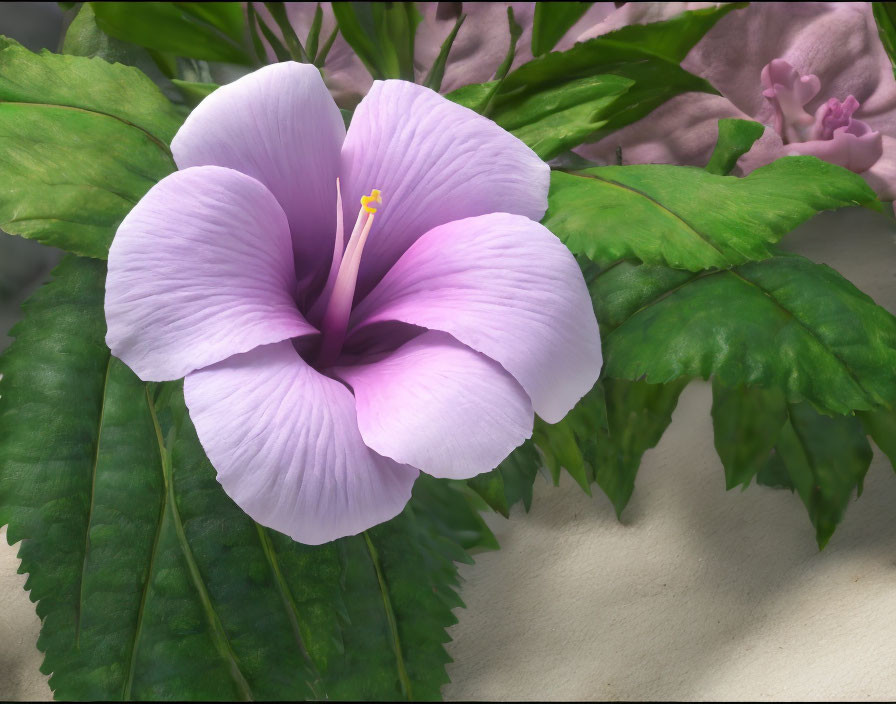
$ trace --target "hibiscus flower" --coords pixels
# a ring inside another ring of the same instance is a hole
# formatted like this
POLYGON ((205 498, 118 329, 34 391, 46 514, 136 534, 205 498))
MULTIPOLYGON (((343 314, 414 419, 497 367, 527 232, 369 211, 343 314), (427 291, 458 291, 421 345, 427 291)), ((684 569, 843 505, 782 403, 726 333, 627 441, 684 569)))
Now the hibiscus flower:
POLYGON ((401 512, 420 470, 439 477, 465 478, 491 469, 531 434, 535 411, 548 422, 558 422, 595 383, 601 367, 599 332, 587 289, 575 259, 557 238, 537 222, 546 211, 549 169, 527 146, 489 120, 418 85, 400 81, 376 82, 357 108, 348 130, 316 67, 289 62, 266 67, 215 91, 192 112, 171 144, 179 170, 153 186, 122 222, 110 250, 105 305, 110 349, 146 381, 183 378, 186 403, 201 442, 227 494, 255 520, 310 545, 357 533, 401 512))

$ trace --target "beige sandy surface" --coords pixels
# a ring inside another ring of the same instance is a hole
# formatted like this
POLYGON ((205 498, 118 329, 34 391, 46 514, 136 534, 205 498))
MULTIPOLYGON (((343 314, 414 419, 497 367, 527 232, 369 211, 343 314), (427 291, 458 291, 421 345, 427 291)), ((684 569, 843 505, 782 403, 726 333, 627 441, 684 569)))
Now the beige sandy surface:
MULTIPOLYGON (((658 447, 646 454, 632 502, 620 524, 602 494, 588 498, 568 479, 557 490, 538 480, 532 513, 489 519, 503 547, 462 568, 466 609, 457 611, 460 622, 450 630, 451 683, 442 691, 447 699, 500 699, 881 700, 896 699, 896 477, 884 457, 875 457, 862 498, 852 506, 825 551, 818 553, 804 507, 792 493, 757 487, 725 493, 722 470, 712 445, 709 385, 695 382, 683 394, 671 426, 658 447)), ((795 250, 836 267, 888 309, 896 312, 896 245, 893 228, 875 215, 859 211, 822 216, 788 239, 795 250)), ((0 539, 0 699, 47 699, 50 695, 35 646, 39 625, 17 569, 16 551, 0 539)))

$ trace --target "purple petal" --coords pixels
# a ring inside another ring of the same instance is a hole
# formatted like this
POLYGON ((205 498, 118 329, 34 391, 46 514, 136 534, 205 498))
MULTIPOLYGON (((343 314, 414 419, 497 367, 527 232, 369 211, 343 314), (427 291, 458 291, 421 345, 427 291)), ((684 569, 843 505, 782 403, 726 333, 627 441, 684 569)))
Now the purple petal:
POLYGON ((402 257, 352 315, 355 329, 380 321, 395 320, 447 332, 462 343, 500 363, 529 394, 535 411, 548 422, 558 422, 593 385, 599 374, 602 362, 599 334, 591 300, 578 265, 568 249, 546 228, 521 216, 497 213, 445 224, 424 234, 402 257))
POLYGON ((515 448, 531 436, 534 418, 531 400, 519 384, 496 362, 474 351, 442 332, 428 331, 407 343, 388 356, 373 363, 336 369, 334 373, 348 383, 354 391, 360 432, 365 444, 378 453, 438 477, 462 479, 493 469, 515 448))
POLYGON ((335 182, 338 175, 340 151, 345 135, 344 122, 317 69, 311 65, 287 62, 267 66, 214 91, 189 116, 172 142, 172 151, 179 168, 204 165, 218 165, 238 170, 260 181, 274 194, 287 216, 293 240, 297 274, 300 281, 327 268, 332 255, 335 232, 336 191, 335 182))
POLYGON ((106 341, 112 351, 144 380, 159 381, 181 378, 188 372, 264 344, 317 332, 300 314, 292 297, 295 286, 291 244, 285 215, 272 194, 259 182, 237 171, 209 165, 173 173, 154 186, 129 213, 120 226, 109 252, 105 304, 108 329, 106 341))
POLYGON ((199 438, 227 494, 254 520, 307 544, 319 544, 362 531, 398 515, 409 499, 418 471, 378 455, 365 446, 358 429, 352 394, 339 382, 321 375, 305 363, 288 341, 259 348, 188 375, 184 384, 185 399, 199 438))
POLYGON ((869 170, 861 174, 862 176, 877 193, 882 200, 896 200, 896 138, 882 135, 882 154, 880 158, 869 170))
POLYGON ((382 190, 384 203, 379 209, 362 259, 357 291, 363 297, 414 241, 430 229, 451 221, 492 212, 509 212, 539 220, 546 211, 550 169, 527 146, 489 120, 442 97, 429 89, 405 81, 377 81, 356 110, 343 147, 342 190, 346 223, 355 222, 360 198, 374 189, 382 190))
POLYGON ((832 140, 814 140, 790 144, 786 148, 787 154, 802 155, 811 155, 859 173, 866 171, 876 163, 883 153, 882 138, 880 132, 872 131, 864 122, 857 120, 851 120, 849 125, 835 129, 832 140))

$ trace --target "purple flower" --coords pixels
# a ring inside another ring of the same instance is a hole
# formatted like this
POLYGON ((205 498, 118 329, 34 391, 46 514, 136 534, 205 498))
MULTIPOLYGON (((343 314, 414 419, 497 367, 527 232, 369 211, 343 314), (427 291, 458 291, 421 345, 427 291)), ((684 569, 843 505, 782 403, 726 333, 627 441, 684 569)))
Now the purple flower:
POLYGON ((549 422, 559 421, 596 380, 602 363, 598 330, 585 282, 571 253, 537 221, 546 211, 549 171, 530 149, 492 122, 417 85, 400 81, 376 82, 355 113, 349 131, 315 67, 284 62, 264 68, 212 93, 188 118, 171 145, 179 170, 154 186, 122 222, 110 250, 105 303, 109 348, 144 380, 184 379, 185 398, 199 437, 225 491, 255 520, 311 545, 356 533, 396 515, 408 501, 418 469, 438 477, 465 478, 492 468, 532 433, 533 410, 549 422))
POLYGON ((812 154, 860 173, 884 200, 896 199, 896 85, 892 66, 880 41, 869 3, 772 3, 756 3, 727 15, 692 49, 682 67, 709 80, 723 95, 690 93, 675 97, 639 121, 596 143, 577 149, 582 155, 606 163, 614 163, 616 147, 621 144, 624 163, 673 163, 703 166, 707 162, 715 143, 719 118, 753 119, 768 126, 762 138, 739 160, 738 171, 743 174, 788 154, 812 154))

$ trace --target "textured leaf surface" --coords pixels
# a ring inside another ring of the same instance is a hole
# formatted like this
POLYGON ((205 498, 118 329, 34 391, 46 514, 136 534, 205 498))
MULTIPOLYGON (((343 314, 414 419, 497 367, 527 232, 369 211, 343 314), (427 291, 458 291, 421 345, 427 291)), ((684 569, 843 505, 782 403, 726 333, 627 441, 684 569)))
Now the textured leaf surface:
POLYGON ((821 211, 859 205, 880 207, 877 197, 861 177, 845 169, 811 157, 786 157, 756 170, 744 178, 717 175, 698 168, 661 165, 611 166, 588 169, 574 174, 552 171, 548 210, 542 222, 575 252, 584 254, 596 262, 609 263, 622 258, 635 257, 647 263, 659 263, 691 271, 739 264, 772 256, 774 244, 794 228, 821 211))
POLYGON ((582 16, 588 9, 591 3, 581 2, 536 2, 533 22, 531 47, 533 56, 538 56, 552 50, 557 43, 563 36, 582 16))
POLYGON ((143 2, 139 3, 119 2, 91 2, 98 24, 103 31, 118 39, 161 52, 170 52, 176 55, 206 60, 248 64, 250 60, 243 44, 244 15, 240 4, 229 2, 143 2))
POLYGON ((175 167, 167 145, 179 126, 181 117, 150 79, 133 67, 111 64, 99 59, 43 53, 36 55, 4 37, 0 41, 0 159, 5 185, 0 191, 0 227, 9 233, 28 237, 87 256, 105 258, 117 225, 145 192, 175 167))
POLYGON ((787 417, 787 405, 783 391, 777 388, 741 387, 731 388, 724 386, 714 379, 712 414, 715 446, 725 470, 726 490, 739 485, 746 487, 757 473, 764 468, 777 441, 787 417))
POLYGON ((510 509, 521 500, 526 511, 530 510, 532 499, 534 482, 541 464, 541 459, 533 442, 529 440, 513 452, 493 471, 479 475, 467 481, 468 485, 486 502, 488 506, 505 517, 509 516, 510 509))
POLYGON ((636 476, 643 454, 658 443, 669 424, 680 394, 689 380, 680 379, 668 384, 653 384, 604 377, 559 424, 550 425, 539 421, 536 426, 535 440, 556 483, 561 469, 566 469, 586 492, 590 494, 590 483, 596 482, 612 502, 619 517, 633 494, 636 476))
POLYGON ((727 175, 733 170, 739 158, 750 150, 756 140, 760 138, 765 130, 765 126, 754 121, 728 118, 719 120, 717 142, 705 169, 710 173, 718 175, 727 175))
POLYGON ((861 493, 862 483, 872 458, 872 452, 859 419, 851 416, 829 417, 818 413, 807 404, 789 404, 788 417, 777 443, 777 452, 795 489, 808 511, 811 520, 816 529, 816 537, 820 548, 824 547, 833 533, 854 493, 861 493))
POLYGON ((671 97, 686 91, 717 92, 708 82, 683 70, 679 63, 689 49, 722 17, 736 7, 728 5, 686 12, 668 21, 629 27, 577 44, 571 50, 545 54, 511 72, 500 84, 491 83, 466 86, 450 93, 447 97, 473 109, 486 110, 490 118, 519 137, 545 160, 586 141, 594 141, 644 116, 671 97))
POLYGON ((55 279, 26 305, 26 319, 15 328, 16 340, 0 361, 0 524, 9 522, 9 541, 24 540, 19 552, 43 627, 38 647, 47 654, 43 666, 58 699, 359 699, 436 698, 446 678, 445 627, 455 622, 451 610, 459 605, 455 561, 470 561, 467 551, 497 546, 461 485, 425 477, 417 483, 411 503, 400 516, 361 535, 317 547, 304 546, 254 523, 222 492, 186 413, 179 384, 145 385, 104 346, 103 296, 105 268, 101 262, 70 257, 58 267, 55 279))
POLYGON ((602 330, 606 375, 661 384, 682 377, 715 377, 726 386, 751 385, 782 388, 789 402, 808 401, 821 412, 842 414, 888 405, 896 392, 896 319, 832 269, 797 256, 780 256, 730 269, 697 275, 661 267, 622 262, 601 274, 591 288, 602 330))

